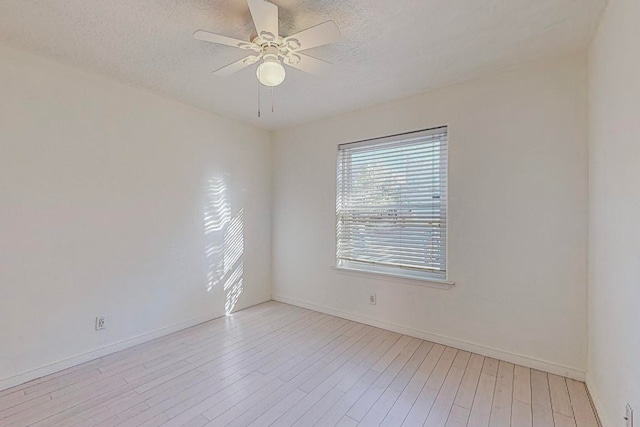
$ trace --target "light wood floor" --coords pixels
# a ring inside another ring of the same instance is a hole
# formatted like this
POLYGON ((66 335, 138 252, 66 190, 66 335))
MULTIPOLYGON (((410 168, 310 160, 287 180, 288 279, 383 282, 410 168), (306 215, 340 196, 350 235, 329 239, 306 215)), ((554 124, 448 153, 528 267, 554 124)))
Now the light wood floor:
POLYGON ((269 302, 70 369, 0 392, 0 426, 146 426, 335 426, 437 426, 598 427, 583 383, 380 329, 276 302, 269 302))

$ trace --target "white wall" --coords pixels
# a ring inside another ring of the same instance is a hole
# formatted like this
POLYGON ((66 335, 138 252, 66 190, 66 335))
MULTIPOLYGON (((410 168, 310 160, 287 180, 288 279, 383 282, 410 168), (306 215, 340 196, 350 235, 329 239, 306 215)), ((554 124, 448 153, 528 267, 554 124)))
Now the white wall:
POLYGON ((297 303, 462 347, 580 378, 586 369, 586 345, 587 125, 587 71, 585 58, 579 57, 535 66, 485 80, 473 82, 277 132, 274 137, 273 292, 276 299, 297 303), (335 175, 337 144, 440 125, 450 126, 450 199, 449 270, 456 287, 448 291, 374 278, 339 274, 331 268, 335 262, 335 175), (377 306, 368 305, 368 292, 377 292, 377 306))
MULTIPOLYGON (((271 147, 269 133, 31 55, 0 46, 0 388, 102 353, 93 350, 164 328, 161 333, 223 314, 241 285, 243 290, 235 309, 270 299, 271 147), (94 316, 107 315, 108 329, 94 332, 94 316), (242 279, 224 288, 228 277, 243 271, 242 279), (35 371, 31 370, 82 354, 86 355, 35 371), (205 214, 212 222, 210 232, 205 235, 205 214)), ((123 347, 115 345, 104 352, 123 347)))
POLYGON ((637 426, 640 421, 640 149, 640 16, 640 2, 636 0, 611 0, 606 11, 590 51, 590 152, 589 289, 589 355, 588 384, 605 427, 624 426, 625 403, 630 402, 635 409, 637 426))

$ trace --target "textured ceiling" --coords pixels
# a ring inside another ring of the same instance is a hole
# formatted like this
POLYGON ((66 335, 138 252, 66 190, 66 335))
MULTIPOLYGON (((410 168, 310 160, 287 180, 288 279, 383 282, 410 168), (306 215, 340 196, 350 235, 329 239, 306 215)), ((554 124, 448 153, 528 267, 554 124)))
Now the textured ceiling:
POLYGON ((275 90, 275 113, 271 113, 269 91, 263 88, 263 118, 257 118, 257 84, 254 65, 228 78, 214 77, 211 71, 246 56, 245 51, 193 40, 192 32, 201 29, 248 40, 254 30, 245 0, 0 0, 0 41, 181 100, 205 109, 268 129, 277 129, 402 97, 499 71, 531 61, 581 51, 586 46, 606 0, 273 0, 280 9, 280 33, 285 36, 330 19, 337 23, 343 35, 342 42, 304 52, 334 63, 331 74, 317 78, 289 68, 286 82, 275 90))

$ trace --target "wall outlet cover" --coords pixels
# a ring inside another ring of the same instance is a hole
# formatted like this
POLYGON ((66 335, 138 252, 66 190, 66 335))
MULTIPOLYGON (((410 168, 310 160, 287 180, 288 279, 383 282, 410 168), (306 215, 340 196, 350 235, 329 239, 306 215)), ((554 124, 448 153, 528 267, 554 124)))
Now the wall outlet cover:
POLYGON ((95 330, 98 331, 106 329, 106 320, 104 316, 97 316, 95 320, 95 330))
POLYGON ((376 305, 377 301, 377 297, 376 294, 372 293, 369 297, 369 304, 372 305, 376 305))

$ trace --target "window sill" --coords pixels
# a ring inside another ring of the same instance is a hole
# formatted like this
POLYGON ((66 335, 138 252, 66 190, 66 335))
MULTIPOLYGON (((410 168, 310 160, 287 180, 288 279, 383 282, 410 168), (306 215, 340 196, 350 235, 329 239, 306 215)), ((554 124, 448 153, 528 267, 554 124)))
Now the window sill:
POLYGON ((453 288, 455 282, 445 280, 425 278, 420 278, 412 276, 382 272, 375 272, 367 270, 349 267, 342 267, 332 266, 336 273, 341 274, 357 276, 375 279, 383 279, 404 284, 447 290, 453 288))

